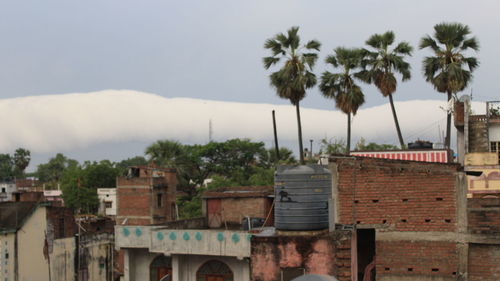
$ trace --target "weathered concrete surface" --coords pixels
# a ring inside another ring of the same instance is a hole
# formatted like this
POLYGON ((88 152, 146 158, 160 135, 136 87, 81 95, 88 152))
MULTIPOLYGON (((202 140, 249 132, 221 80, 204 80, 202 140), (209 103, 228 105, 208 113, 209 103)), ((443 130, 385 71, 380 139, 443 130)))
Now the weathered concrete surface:
POLYGON ((15 241, 16 233, 6 233, 1 235, 0 236, 0 280, 14 280, 15 272, 15 241))
POLYGON ((112 263, 113 247, 113 235, 106 233, 100 233, 102 234, 83 235, 80 242, 80 251, 79 261, 81 269, 85 271, 88 277, 88 281, 93 281, 110 280, 111 278, 113 267, 112 263))
POLYGON ((248 232, 240 231, 199 230, 151 230, 151 241, 150 252, 164 253, 165 255, 177 254, 214 255, 215 256, 250 257, 250 237, 248 232))
POLYGON ((44 244, 45 230, 47 229, 46 208, 37 208, 28 220, 17 233, 18 237, 18 281, 49 280, 49 265, 47 260, 44 255, 44 244))
POLYGON ((289 268, 304 268, 306 273, 330 275, 334 276, 340 280, 350 280, 351 271, 350 264, 351 233, 346 231, 338 231, 336 232, 322 235, 312 236, 288 236, 256 237, 252 238, 252 254, 251 258, 252 280, 257 281, 270 281, 279 280, 281 272, 281 270, 289 268))
POLYGON ((146 249, 127 249, 125 254, 124 275, 124 281, 140 281, 149 280, 150 272, 150 264, 158 254, 151 253, 146 249))
POLYGON ((115 245, 116 249, 125 248, 149 248, 151 239, 151 226, 147 226, 115 225, 115 245))
MULTIPOLYGON (((74 280, 75 276, 75 253, 76 247, 75 238, 71 237, 69 238, 65 238, 57 239, 53 241, 52 253, 50 255, 51 281, 70 281, 74 280)), ((88 279, 91 280, 96 280, 94 279, 88 279)))
POLYGON ((212 255, 217 256, 250 257, 250 235, 244 231, 201 230, 183 229, 166 229, 148 226, 115 226, 115 234, 116 248, 145 248, 154 253, 162 253, 166 255, 179 254, 212 255))

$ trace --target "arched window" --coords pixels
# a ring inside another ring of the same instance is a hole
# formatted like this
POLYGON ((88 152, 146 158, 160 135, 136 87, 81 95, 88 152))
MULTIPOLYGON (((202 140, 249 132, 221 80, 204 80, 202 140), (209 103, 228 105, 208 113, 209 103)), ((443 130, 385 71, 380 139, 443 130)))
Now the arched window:
POLYGON ((198 281, 233 281, 233 273, 229 267, 224 263, 220 261, 216 260, 210 260, 202 265, 198 270, 196 276, 198 281))
POLYGON ((172 273, 171 258, 167 257, 163 255, 159 255, 151 262, 150 267, 150 281, 171 281, 172 279, 172 273))

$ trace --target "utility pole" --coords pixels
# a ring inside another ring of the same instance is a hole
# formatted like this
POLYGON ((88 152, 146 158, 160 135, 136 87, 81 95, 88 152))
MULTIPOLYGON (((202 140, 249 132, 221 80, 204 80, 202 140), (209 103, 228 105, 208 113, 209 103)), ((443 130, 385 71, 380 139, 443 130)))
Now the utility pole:
POLYGON ((274 133, 275 149, 276 151, 277 163, 280 159, 279 148, 278 143, 277 132, 276 123, 275 114, 275 110, 272 110, 273 127, 274 133))

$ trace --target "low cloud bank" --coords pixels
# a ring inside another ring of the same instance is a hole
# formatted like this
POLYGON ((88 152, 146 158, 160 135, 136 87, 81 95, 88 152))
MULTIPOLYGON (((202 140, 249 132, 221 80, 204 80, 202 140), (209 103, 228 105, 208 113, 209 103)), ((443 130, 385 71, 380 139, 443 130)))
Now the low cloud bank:
MULTIPOLYGON (((273 137, 271 111, 276 110, 278 133, 280 140, 287 142, 296 140, 297 136, 295 108, 289 105, 255 104, 182 98, 168 98, 148 93, 124 90, 107 90, 97 92, 39 96, 5 99, 0 99, 0 152, 11 152, 18 147, 25 147, 36 153, 47 153, 82 148, 101 143, 136 141, 154 141, 160 139, 174 139, 182 142, 197 143, 206 143, 209 137, 209 121, 212 125, 212 136, 214 140, 224 140, 230 138, 249 138, 256 141, 271 141, 273 137)), ((435 141, 439 139, 439 129, 445 131, 446 114, 442 108, 446 106, 445 101, 427 100, 416 100, 395 103, 405 141, 413 141, 419 138, 435 141)), ((353 143, 362 136, 368 141, 398 144, 389 104, 359 110, 352 125, 353 143)), ((346 115, 333 108, 333 101, 324 100, 332 103, 332 110, 323 110, 302 108, 301 113, 304 139, 345 138, 346 130, 346 115)), ((478 113, 483 105, 475 102, 472 107, 478 113)))

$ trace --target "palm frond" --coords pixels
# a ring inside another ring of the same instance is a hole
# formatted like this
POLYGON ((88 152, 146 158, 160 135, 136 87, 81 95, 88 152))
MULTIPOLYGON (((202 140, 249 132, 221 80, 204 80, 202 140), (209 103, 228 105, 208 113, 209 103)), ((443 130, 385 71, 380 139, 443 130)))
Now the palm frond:
POLYGON ((364 43, 376 49, 378 49, 382 47, 382 43, 383 39, 381 35, 379 34, 374 34, 364 43))
POLYGON ((273 65, 279 62, 280 60, 280 58, 278 57, 264 57, 263 60, 264 65, 265 69, 268 69, 273 65))
POLYGON ((441 51, 437 43, 433 38, 428 35, 427 36, 422 38, 419 45, 419 48, 422 49, 429 47, 430 48, 436 53, 441 51))
POLYGON ((300 38, 298 34, 299 27, 293 27, 288 30, 288 40, 290 48, 295 50, 299 48, 300 40, 300 38))
POLYGON ((336 57, 332 55, 328 55, 325 60, 326 63, 329 64, 333 65, 334 67, 338 67, 338 62, 336 57))
POLYGON ((267 39, 265 43, 264 48, 269 49, 272 51, 274 57, 275 56, 279 54, 283 54, 284 53, 283 46, 280 42, 274 39, 267 39))
POLYGON ((394 49, 394 52, 399 54, 411 56, 413 51, 413 47, 410 44, 410 43, 403 41, 404 42, 400 42, 394 49))
POLYGON ((304 53, 303 55, 302 53, 303 62, 308 65, 311 70, 314 66, 318 58, 318 55, 315 53, 304 53))
POLYGON ((469 70, 472 71, 476 69, 479 65, 479 61, 474 57, 466 57, 468 58, 464 58, 464 60, 468 66, 469 70))
POLYGON ((474 37, 464 40, 460 48, 462 50, 472 49, 476 51, 479 50, 479 45, 477 39, 474 37))
POLYGON ((315 40, 312 40, 308 42, 305 46, 305 48, 310 50, 313 49, 319 51, 320 51, 321 44, 320 42, 315 40))

